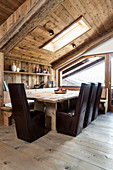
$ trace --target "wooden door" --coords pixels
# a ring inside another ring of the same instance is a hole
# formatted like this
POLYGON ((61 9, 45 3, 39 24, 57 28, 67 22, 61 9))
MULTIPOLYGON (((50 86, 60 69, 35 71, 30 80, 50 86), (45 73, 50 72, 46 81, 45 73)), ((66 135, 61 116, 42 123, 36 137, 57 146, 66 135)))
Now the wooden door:
MULTIPOLYGON (((3 103, 3 86, 4 72, 3 74, 4 68, 4 54, 0 52, 0 109, 3 103)), ((1 122, 1 108, 0 110, 0 124, 1 122)))

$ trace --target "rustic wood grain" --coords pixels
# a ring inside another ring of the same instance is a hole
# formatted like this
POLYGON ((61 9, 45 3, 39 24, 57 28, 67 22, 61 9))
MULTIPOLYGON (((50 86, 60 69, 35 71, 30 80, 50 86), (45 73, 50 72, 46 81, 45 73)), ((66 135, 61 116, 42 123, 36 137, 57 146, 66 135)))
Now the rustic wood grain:
POLYGON ((86 128, 77 137, 73 137, 55 132, 51 131, 47 134, 41 138, 30 144, 21 140, 17 139, 14 125, 10 126, 11 127, 0 126, 0 158, 1 162, 0 167, 2 169, 14 170, 18 170, 22 169, 23 170, 28 169, 52 170, 71 169, 75 170, 76 169, 85 170, 83 169, 92 170, 100 170, 104 169, 108 170, 113 168, 113 156, 112 137, 113 131, 108 123, 113 124, 113 115, 101 115, 93 122, 86 128), (104 123, 109 125, 106 128, 104 125, 104 123))
POLYGON ((30 7, 19 19, 9 30, 0 41, 0 45, 1 51, 5 51, 3 52, 7 53, 13 48, 29 33, 41 23, 41 21, 42 21, 54 11, 64 0, 45 0, 41 1, 39 0, 35 0, 35 1, 30 7))

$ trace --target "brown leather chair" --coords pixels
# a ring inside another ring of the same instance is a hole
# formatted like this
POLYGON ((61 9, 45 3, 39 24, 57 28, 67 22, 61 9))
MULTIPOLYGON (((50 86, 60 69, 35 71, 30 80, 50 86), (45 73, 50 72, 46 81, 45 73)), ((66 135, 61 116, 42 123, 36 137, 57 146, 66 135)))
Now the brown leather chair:
POLYGON ((96 85, 93 83, 91 83, 91 86, 89 96, 88 102, 85 115, 84 122, 83 128, 84 126, 84 128, 88 126, 91 122, 93 111, 96 97, 97 89, 97 85, 96 85))
POLYGON ((24 84, 18 84, 14 83, 16 84, 8 84, 10 94, 12 105, 12 111, 14 116, 16 129, 17 133, 17 137, 20 139, 24 140, 28 142, 31 142, 39 138, 44 135, 45 125, 45 113, 37 110, 33 111, 30 111, 28 107, 28 104, 25 91, 24 84))
POLYGON ((102 91, 101 83, 98 83, 97 91, 96 96, 94 107, 92 117, 92 121, 96 119, 98 115, 98 112, 100 100, 102 91))
POLYGON ((82 83, 78 99, 77 100, 76 107, 73 111, 73 109, 67 110, 61 110, 57 111, 56 118, 56 124, 57 132, 73 136, 77 136, 82 130, 83 126, 84 118, 86 110, 87 103, 89 95, 90 87, 90 85, 85 85, 87 84, 82 83))

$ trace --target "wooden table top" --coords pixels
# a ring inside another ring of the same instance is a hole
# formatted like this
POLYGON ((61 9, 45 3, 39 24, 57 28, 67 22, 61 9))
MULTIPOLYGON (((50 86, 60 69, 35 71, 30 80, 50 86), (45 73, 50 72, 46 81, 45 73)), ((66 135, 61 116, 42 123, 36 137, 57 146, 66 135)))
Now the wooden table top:
POLYGON ((66 100, 78 97, 79 93, 79 91, 67 91, 67 93, 66 94, 62 94, 48 93, 39 93, 31 94, 27 94, 27 98, 29 99, 33 99, 38 101, 45 102, 53 103, 62 102, 66 100))

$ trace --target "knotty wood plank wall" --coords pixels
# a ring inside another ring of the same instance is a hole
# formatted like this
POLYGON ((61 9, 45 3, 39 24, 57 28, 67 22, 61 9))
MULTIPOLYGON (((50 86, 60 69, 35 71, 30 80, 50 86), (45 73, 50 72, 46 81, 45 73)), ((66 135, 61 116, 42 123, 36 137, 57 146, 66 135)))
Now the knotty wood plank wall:
POLYGON ((4 76, 4 81, 5 79, 7 86, 8 84, 9 83, 24 83, 30 87, 28 88, 33 88, 34 86, 34 85, 38 84, 42 81, 45 80, 43 81, 47 84, 43 87, 48 87, 48 81, 55 81, 56 77, 55 74, 55 70, 53 70, 50 66, 46 66, 32 63, 28 62, 25 62, 17 60, 12 60, 7 58, 6 60, 5 58, 4 66, 4 70, 8 70, 7 71, 11 70, 11 67, 13 63, 22 70, 26 70, 24 71, 31 73, 35 73, 35 68, 37 65, 37 68, 41 68, 42 70, 49 69, 50 75, 51 76, 30 75, 13 74, 5 73, 4 76))

